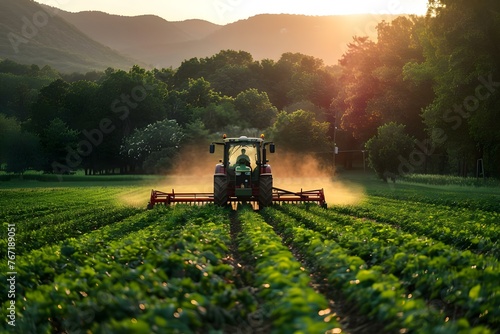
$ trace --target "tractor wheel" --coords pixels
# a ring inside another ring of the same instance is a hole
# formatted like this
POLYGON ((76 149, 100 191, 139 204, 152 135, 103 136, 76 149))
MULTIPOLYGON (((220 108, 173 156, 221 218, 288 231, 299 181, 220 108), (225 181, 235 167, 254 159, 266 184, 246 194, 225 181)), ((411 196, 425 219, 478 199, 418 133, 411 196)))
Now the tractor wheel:
POLYGON ((214 203, 219 206, 226 206, 228 201, 228 180, 227 176, 214 176, 214 203))
POLYGON ((272 176, 268 175, 264 176, 261 176, 259 182, 259 209, 262 208, 269 206, 272 204, 272 197, 273 199, 272 193, 273 181, 272 176))

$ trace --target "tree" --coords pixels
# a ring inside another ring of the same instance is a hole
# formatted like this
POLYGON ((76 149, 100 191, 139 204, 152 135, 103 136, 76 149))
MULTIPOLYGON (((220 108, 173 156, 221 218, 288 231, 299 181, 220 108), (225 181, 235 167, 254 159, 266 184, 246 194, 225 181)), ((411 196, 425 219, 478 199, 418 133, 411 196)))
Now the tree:
POLYGON ((65 99, 70 85, 59 78, 58 80, 54 81, 47 86, 41 89, 37 101, 33 104, 30 116, 30 120, 28 126, 30 130, 40 135, 53 119, 58 118, 64 119, 66 111, 65 99))
POLYGON ((197 111, 205 109, 212 105, 216 105, 221 99, 221 96, 211 88, 211 84, 203 78, 197 79, 188 79, 188 87, 185 89, 171 91, 165 101, 167 118, 170 119, 175 120, 182 126, 191 122, 195 121, 197 111))
POLYGON ((500 50, 500 2, 493 0, 468 1, 464 0, 429 0, 429 9, 427 17, 427 29, 421 34, 424 46, 425 62, 412 64, 407 67, 408 76, 418 83, 421 77, 430 76, 432 79, 435 98, 426 108, 423 115, 428 132, 433 134, 433 145, 446 149, 451 160, 459 161, 458 175, 467 176, 470 164, 475 167, 477 159, 485 159, 485 168, 495 175, 500 175, 500 150, 498 129, 500 125, 500 120, 497 114, 500 98, 499 80, 500 76, 500 61, 498 57, 500 50))
POLYGON ((210 83, 202 77, 198 79, 188 79, 188 88, 185 95, 185 101, 189 107, 205 107, 212 103, 218 102, 220 99, 220 95, 213 90, 210 83))
POLYGON ((178 150, 172 147, 168 147, 162 149, 158 151, 155 151, 148 155, 142 165, 143 170, 147 173, 152 173, 156 174, 163 173, 167 173, 175 164, 175 160, 178 154, 178 150))
POLYGON ((373 75, 381 89, 379 93, 370 100, 367 107, 367 114, 379 114, 382 123, 394 122, 406 125, 406 131, 411 135, 421 139, 426 137, 421 117, 421 112, 432 100, 434 96, 430 80, 417 86, 414 82, 405 79, 404 69, 407 63, 419 63, 424 61, 423 47, 420 36, 425 27, 425 19, 417 16, 401 16, 389 23, 382 21, 377 27, 377 47, 379 51, 380 66, 374 71, 373 75))
POLYGON ((102 117, 98 110, 95 98, 98 95, 99 87, 97 83, 83 80, 73 82, 68 88, 64 103, 67 110, 63 116, 65 120, 71 128, 82 131, 82 130, 95 128, 102 117))
POLYGON ((255 81, 255 77, 250 68, 246 65, 226 65, 219 69, 212 75, 208 78, 214 89, 224 95, 235 97, 239 93, 250 88, 254 88, 256 86, 255 81))
POLYGON ((380 66, 380 61, 376 44, 366 37, 354 37, 354 41, 348 45, 348 52, 344 54, 339 62, 343 68, 343 72, 340 81, 343 88, 333 102, 333 109, 341 113, 342 117, 338 124, 362 142, 373 136, 376 131, 376 127, 380 125, 380 115, 376 113, 371 113, 367 112, 367 107, 370 100, 381 93, 378 81, 372 74, 376 68, 380 66))
POLYGON ((246 122, 247 126, 259 129, 264 129, 272 125, 272 123, 278 112, 276 108, 271 103, 266 92, 260 92, 256 89, 249 89, 242 92, 237 95, 234 102, 236 109, 240 116, 242 122, 246 122))
MULTIPOLYGON (((81 140, 86 140, 92 142, 92 153, 84 158, 83 164, 86 170, 95 173, 112 173, 116 168, 120 168, 121 172, 125 171, 127 166, 120 152, 120 147, 123 143, 123 138, 129 135, 137 128, 142 128, 160 119, 164 119, 166 114, 165 102, 167 93, 167 85, 157 79, 152 71, 147 71, 137 65, 128 71, 107 69, 104 76, 100 79, 95 96, 92 100, 93 106, 90 110, 89 121, 85 131, 94 135, 92 140, 82 132, 81 140)), ((87 94, 92 88, 83 89, 82 93, 87 94)))
POLYGON ((6 161, 7 157, 7 153, 12 143, 15 139, 14 137, 21 131, 20 125, 15 118, 11 117, 7 117, 0 113, 0 134, 1 132, 0 141, 0 167, 6 161))
POLYGON ((216 132, 229 125, 242 125, 241 119, 240 119, 238 111, 236 111, 234 104, 234 99, 229 97, 224 97, 218 104, 212 103, 206 107, 195 108, 193 111, 194 118, 198 119, 204 124, 205 128, 213 132, 216 132))
POLYGON ((20 174, 24 173, 27 169, 39 167, 41 160, 39 138, 34 134, 22 130, 20 125, 15 118, 10 118, 0 114, 0 133, 2 134, 0 137, 0 166, 5 166, 6 171, 20 174))
POLYGON ((390 122, 379 127, 376 135, 367 141, 366 148, 369 152, 368 156, 369 164, 376 172, 378 176, 386 182, 389 178, 395 181, 396 176, 400 175, 402 168, 400 168, 402 161, 409 156, 413 148, 415 140, 405 132, 405 126, 394 122, 390 122))
POLYGON ((383 21, 377 25, 377 43, 373 42, 365 37, 355 37, 353 42, 349 46, 348 52, 342 56, 340 63, 343 69, 341 79, 342 89, 333 105, 334 109, 342 113, 342 128, 351 132, 353 136, 363 142, 374 135, 378 126, 390 122, 405 124, 409 133, 420 138, 425 137, 424 127, 421 121, 421 110, 429 104, 433 97, 430 82, 418 85, 411 81, 406 79, 404 70, 407 63, 418 63, 424 60, 422 42, 420 38, 425 22, 423 18, 412 16, 407 17, 401 16, 390 22, 383 21))
MULTIPOLYGON (((121 154, 141 165, 154 153, 153 157, 160 159, 165 159, 165 154, 172 158, 175 152, 178 152, 179 147, 185 136, 183 129, 179 126, 175 120, 170 120, 166 119, 149 125, 142 129, 137 129, 129 136, 124 139, 124 143, 121 147, 121 154), (163 152, 161 154, 157 152, 163 152)), ((149 159, 148 166, 154 166, 155 162, 149 159)))
POLYGON ((208 138, 210 132, 206 128, 203 122, 197 119, 196 121, 186 124, 183 129, 184 133, 183 141, 182 139, 183 144, 188 144, 193 143, 197 145, 208 138))
POLYGON ((277 117, 277 119, 272 128, 272 134, 275 142, 285 149, 290 151, 307 153, 312 152, 324 152, 331 151, 331 143, 328 134, 329 123, 323 122, 318 122, 315 118, 314 113, 302 110, 298 110, 292 113, 280 112, 277 117))
MULTIPOLYGON (((49 124, 46 129, 43 130, 40 136, 42 148, 44 155, 44 162, 43 169, 48 172, 66 172, 70 169, 77 169, 81 164, 83 160, 82 157, 87 156, 87 152, 81 152, 82 148, 77 147, 78 131, 69 128, 67 124, 59 118, 54 118, 49 124), (66 166, 63 168, 58 168, 54 166, 66 166)), ((84 147, 85 151, 93 148, 84 147)))
POLYGON ((190 79, 195 79, 205 78, 219 92, 224 95, 235 96, 239 91, 253 87, 255 83, 254 77, 249 68, 254 62, 251 54, 245 51, 223 50, 213 56, 200 59, 194 58, 183 61, 180 66, 176 71, 173 80, 176 88, 181 90, 186 88, 190 79))
POLYGON ((39 139, 35 134, 27 132, 17 132, 12 138, 12 142, 7 150, 6 163, 6 171, 22 175, 27 169, 38 169, 41 161, 39 139))

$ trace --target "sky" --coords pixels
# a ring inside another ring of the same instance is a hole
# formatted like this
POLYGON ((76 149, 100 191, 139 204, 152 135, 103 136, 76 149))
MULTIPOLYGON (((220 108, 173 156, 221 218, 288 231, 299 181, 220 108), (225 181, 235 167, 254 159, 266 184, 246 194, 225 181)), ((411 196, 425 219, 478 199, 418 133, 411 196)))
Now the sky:
POLYGON ((36 0, 36 2, 46 4, 66 11, 75 12, 90 10, 95 10, 118 15, 133 16, 145 14, 153 14, 161 17, 169 21, 180 21, 188 19, 201 19, 218 24, 227 24, 259 14, 278 14, 282 13, 291 14, 320 15, 371 14, 415 14, 422 15, 426 13, 427 0, 143 0, 139 1, 135 0, 36 0))

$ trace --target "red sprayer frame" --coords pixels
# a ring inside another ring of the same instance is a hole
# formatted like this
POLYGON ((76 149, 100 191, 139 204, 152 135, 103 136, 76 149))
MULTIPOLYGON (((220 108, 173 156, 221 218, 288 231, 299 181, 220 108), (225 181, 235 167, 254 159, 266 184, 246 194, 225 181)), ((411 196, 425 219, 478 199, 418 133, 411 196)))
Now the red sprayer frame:
MULTIPOLYGON (((195 204, 195 205, 215 202, 214 201, 214 193, 175 193, 173 188, 171 194, 156 190, 152 190, 149 204, 147 208, 151 208, 158 204, 170 205, 176 203, 195 204)), ((273 197, 272 201, 277 204, 284 203, 302 203, 315 202, 321 206, 326 207, 326 202, 323 189, 311 190, 295 192, 281 189, 273 187, 273 197)), ((228 203, 233 203, 242 202, 242 200, 237 198, 229 198, 228 203)))

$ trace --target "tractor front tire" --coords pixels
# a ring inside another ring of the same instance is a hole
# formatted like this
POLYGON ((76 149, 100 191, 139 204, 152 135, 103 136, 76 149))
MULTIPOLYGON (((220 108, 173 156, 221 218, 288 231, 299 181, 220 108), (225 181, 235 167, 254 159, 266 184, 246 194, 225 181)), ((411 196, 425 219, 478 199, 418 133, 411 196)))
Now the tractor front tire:
POLYGON ((273 181, 272 176, 268 175, 264 176, 261 176, 259 182, 259 209, 269 206, 272 204, 272 197, 273 199, 272 193, 273 181))
POLYGON ((214 203, 219 206, 226 206, 228 202, 228 177, 226 176, 214 176, 214 203))

